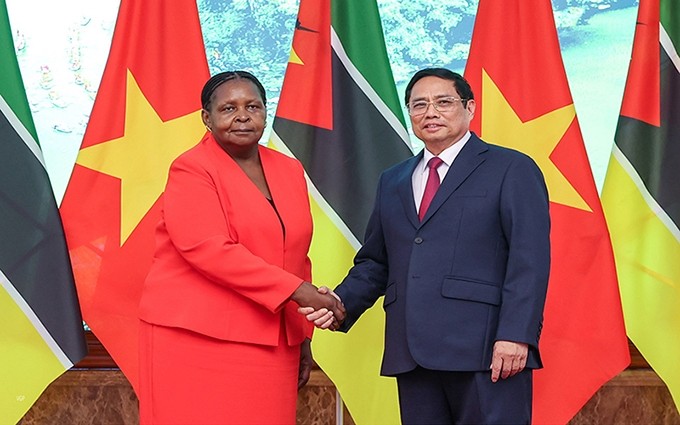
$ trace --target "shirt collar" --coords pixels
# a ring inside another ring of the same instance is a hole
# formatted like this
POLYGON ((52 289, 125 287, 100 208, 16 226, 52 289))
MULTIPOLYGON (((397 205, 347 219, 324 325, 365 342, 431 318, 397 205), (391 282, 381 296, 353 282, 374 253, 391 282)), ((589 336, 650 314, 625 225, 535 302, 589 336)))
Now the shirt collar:
MULTIPOLYGON (((471 134, 468 130, 460 140, 449 147, 445 149, 437 156, 449 167, 450 167, 457 156, 469 139, 471 138, 471 134)), ((435 156, 426 147, 424 150, 423 163, 427 164, 431 158, 435 156)))

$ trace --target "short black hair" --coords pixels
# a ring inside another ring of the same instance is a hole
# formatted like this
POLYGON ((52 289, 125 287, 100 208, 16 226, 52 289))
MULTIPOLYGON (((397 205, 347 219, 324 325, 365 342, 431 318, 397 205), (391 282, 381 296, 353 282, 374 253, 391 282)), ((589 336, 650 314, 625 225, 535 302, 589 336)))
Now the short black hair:
POLYGON ((266 92, 260 81, 252 74, 246 71, 236 70, 238 71, 227 71, 216 74, 209 79, 205 84, 202 90, 201 97, 201 102, 203 110, 208 110, 210 106, 211 97, 215 90, 222 84, 228 81, 242 79, 251 81, 256 87, 260 95, 264 105, 266 106, 266 92))
MULTIPOLYGON (((474 95, 470 86, 466 79, 459 74, 444 68, 425 68, 415 73, 409 82, 405 90, 405 104, 408 104, 413 86, 421 79, 430 76, 432 76, 447 80, 453 81, 456 90, 462 99, 469 100, 474 99, 474 95)), ((464 107, 467 102, 463 102, 464 107)))

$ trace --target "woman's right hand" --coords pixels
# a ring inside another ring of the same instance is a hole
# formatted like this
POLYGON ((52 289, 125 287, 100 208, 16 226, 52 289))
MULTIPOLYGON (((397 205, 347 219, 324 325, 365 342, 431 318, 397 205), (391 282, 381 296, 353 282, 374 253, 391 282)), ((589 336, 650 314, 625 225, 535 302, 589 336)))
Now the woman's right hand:
POLYGON ((300 306, 299 312, 311 310, 317 313, 316 320, 313 320, 318 327, 325 328, 337 329, 345 318, 345 309, 341 301, 328 288, 322 287, 321 289, 317 288, 312 284, 304 281, 296 290, 290 298, 300 306), (326 318, 327 314, 331 316, 326 318))

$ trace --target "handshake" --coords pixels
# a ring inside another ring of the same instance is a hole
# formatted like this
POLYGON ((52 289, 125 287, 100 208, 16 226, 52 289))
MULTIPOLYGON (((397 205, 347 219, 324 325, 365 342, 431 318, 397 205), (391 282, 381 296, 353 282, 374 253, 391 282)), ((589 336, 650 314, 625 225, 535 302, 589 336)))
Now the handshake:
POLYGON ((305 281, 296 290, 290 298, 299 305, 298 312, 305 315, 308 321, 313 322, 317 328, 336 330, 340 327, 345 318, 346 311, 342 302, 338 296, 331 290, 324 286, 317 288, 312 284, 305 281))

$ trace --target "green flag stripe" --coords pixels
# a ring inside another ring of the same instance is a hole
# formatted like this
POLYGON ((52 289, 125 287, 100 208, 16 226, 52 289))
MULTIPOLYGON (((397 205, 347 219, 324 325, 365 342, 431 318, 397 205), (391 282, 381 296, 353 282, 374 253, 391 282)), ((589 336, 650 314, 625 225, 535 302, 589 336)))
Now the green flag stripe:
POLYGON ((26 129, 32 135, 31 139, 37 143, 38 139, 36 131, 28 103, 26 100, 24 85, 21 76, 15 52, 10 24, 6 6, 5 0, 0 0, 0 62, 1 66, 0 71, 1 76, 0 81, 0 93, 10 107, 26 129))
POLYGON ((410 146, 408 133, 404 125, 403 120, 400 119, 401 115, 397 116, 374 89, 365 77, 354 65, 344 48, 341 41, 332 27, 331 30, 331 44, 333 49, 348 73, 354 80, 356 85, 360 88, 394 130, 401 138, 406 145, 410 146))
POLYGON ((680 3, 676 0, 670 1, 660 1, 660 24, 661 26, 667 34, 669 38, 676 47, 674 50, 677 51, 680 46, 680 21, 678 18, 680 15, 680 3))
POLYGON ((23 123, 14 113, 14 112, 5 100, 4 96, 0 96, 0 113, 2 113, 8 121, 9 125, 14 128, 14 130, 43 167, 45 168, 44 160, 41 149, 36 140, 26 128, 23 123))
POLYGON ((70 360, 50 333, 16 289, 4 273, 0 269, 0 286, 7 292, 10 297, 17 305, 43 339, 54 355, 59 361, 63 365, 64 369, 68 369, 73 366, 73 362, 70 360))
POLYGON ((385 73, 391 69, 385 46, 384 37, 377 2, 373 1, 360 1, 332 0, 331 24, 337 36, 341 40, 347 55, 355 66, 401 122, 405 128, 405 122, 391 72, 385 73))
POLYGON ((658 204, 656 200, 650 193, 634 167, 628 160, 628 159, 618 148, 616 144, 615 144, 612 151, 612 155, 626 172, 631 180, 638 190, 645 201, 650 211, 652 211, 680 244, 680 228, 673 221, 662 207, 658 204))

